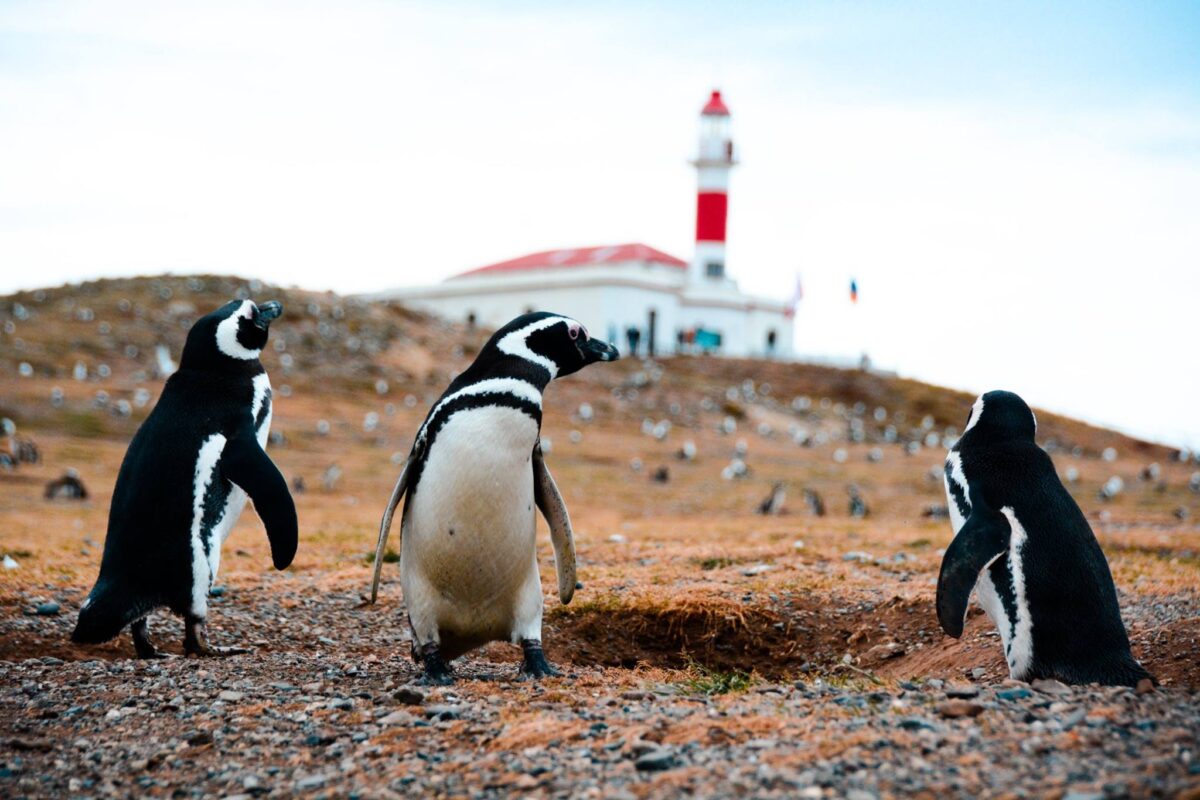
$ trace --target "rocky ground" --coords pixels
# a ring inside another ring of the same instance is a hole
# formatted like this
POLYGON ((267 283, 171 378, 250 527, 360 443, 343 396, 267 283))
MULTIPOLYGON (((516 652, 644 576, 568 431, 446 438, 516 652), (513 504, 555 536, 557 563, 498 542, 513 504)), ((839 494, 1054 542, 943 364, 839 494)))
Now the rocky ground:
MULTIPOLYGON (((297 489, 302 544, 293 567, 276 574, 259 521, 249 508, 226 546, 211 618, 215 643, 251 645, 254 653, 217 660, 136 661, 127 636, 98 647, 74 647, 67 637, 97 571, 113 477, 129 439, 160 389, 152 354, 159 342, 176 349, 190 317, 245 287, 234 279, 167 278, 97 284, 0 299, 0 415, 15 420, 17 440, 37 442, 40 459, 0 473, 0 797, 177 796, 722 796, 850 797, 925 796, 1200 797, 1200 497, 1196 463, 1164 448, 1040 412, 1041 436, 1108 555, 1135 653, 1162 683, 1155 691, 1008 682, 996 632, 976 609, 961 640, 945 638, 933 612, 933 587, 950 524, 940 517, 942 455, 971 406, 967 396, 887 376, 789 365, 685 359, 598 366, 552 386, 547 396, 548 460, 572 510, 584 586, 565 608, 556 599, 551 550, 543 529, 539 548, 546 599, 545 651, 566 675, 536 684, 517 681, 517 648, 495 644, 459 660, 451 688, 416 687, 395 563, 389 563, 379 605, 364 605, 376 526, 397 468, 431 399, 469 359, 481 335, 394 309, 367 308, 332 296, 277 289, 289 310, 271 334, 286 343, 265 356, 277 393, 272 456, 297 489), (71 467, 90 491, 85 500, 45 499, 43 487, 71 467), (761 517, 754 510, 779 482, 787 494, 781 514, 761 517), (866 517, 851 514, 850 486, 870 507, 866 517), (804 491, 823 497, 820 515, 804 491)), ((150 626, 159 646, 179 656, 182 624, 161 613, 150 626)))

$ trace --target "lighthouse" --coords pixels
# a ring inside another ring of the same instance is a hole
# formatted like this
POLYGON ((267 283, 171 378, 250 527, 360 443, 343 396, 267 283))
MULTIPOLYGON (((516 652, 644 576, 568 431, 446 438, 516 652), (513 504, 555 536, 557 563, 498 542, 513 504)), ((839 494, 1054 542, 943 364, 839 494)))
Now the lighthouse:
POLYGON ((689 272, 689 282, 694 286, 718 284, 725 282, 725 252, 729 173, 735 162, 730 127, 730 112, 718 90, 714 90, 700 114, 700 127, 697 157, 692 162, 697 170, 698 180, 695 253, 689 272))

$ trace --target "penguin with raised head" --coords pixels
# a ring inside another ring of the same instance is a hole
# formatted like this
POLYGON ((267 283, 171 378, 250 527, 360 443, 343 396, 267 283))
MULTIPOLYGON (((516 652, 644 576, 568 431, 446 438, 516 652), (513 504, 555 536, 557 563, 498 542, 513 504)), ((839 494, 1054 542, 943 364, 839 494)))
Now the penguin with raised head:
POLYGON ((521 315, 498 330, 483 347, 474 362, 450 384, 422 424, 384 513, 377 544, 371 602, 376 600, 385 545, 395 508, 406 497, 401 519, 401 585, 414 638, 413 656, 422 666, 426 682, 451 683, 450 660, 491 641, 510 641, 523 647, 522 676, 534 678, 558 674, 542 652, 543 598, 536 554, 535 504, 549 525, 555 556, 560 601, 569 603, 576 587, 575 550, 568 513, 539 447, 543 393, 551 380, 574 373, 590 363, 616 360, 619 352, 609 343, 591 337, 581 323, 557 314, 538 312, 521 315))
POLYGON ((207 599, 219 567, 221 547, 250 497, 266 528, 276 569, 289 566, 297 549, 297 516, 286 482, 265 451, 272 414, 271 384, 258 356, 267 342, 269 324, 283 312, 279 303, 230 302, 199 320, 190 329, 177 371, 167 381, 158 403, 134 436, 116 479, 99 577, 81 609, 72 640, 78 643, 100 643, 113 638, 128 624, 139 658, 163 657, 148 637, 147 615, 164 606, 185 619, 184 651, 188 655, 216 656, 248 652, 243 649, 211 646, 206 635, 207 599))
POLYGON ((1083 513, 1060 481, 1051 459, 1035 442, 1036 418, 1018 394, 993 390, 975 400, 963 435, 949 452, 945 467, 949 514, 956 534, 943 559, 937 586, 936 613, 944 631, 955 638, 962 634, 971 591, 998 629, 1012 679, 1054 678, 1071 684, 1094 683, 1134 686, 1151 675, 1133 658, 1108 563, 1083 513))

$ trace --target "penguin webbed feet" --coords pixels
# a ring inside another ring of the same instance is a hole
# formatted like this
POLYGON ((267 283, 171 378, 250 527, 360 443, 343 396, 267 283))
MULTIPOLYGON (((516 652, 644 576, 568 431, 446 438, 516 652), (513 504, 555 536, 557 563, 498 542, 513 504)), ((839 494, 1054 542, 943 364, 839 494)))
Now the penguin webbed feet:
POLYGON ((252 649, 243 647, 221 647, 213 645, 207 639, 206 622, 202 619, 189 617, 186 621, 185 628, 184 650, 186 655, 204 657, 225 657, 250 653, 252 649))
POLYGON ((176 656, 158 650, 149 637, 147 619, 144 617, 133 622, 130 627, 136 654, 138 659, 170 659, 176 656))
POLYGON ((453 674, 449 666, 441 654, 439 646, 436 642, 430 642, 418 648, 414 647, 414 657, 423 667, 423 674, 417 682, 422 685, 435 685, 442 686, 454 684, 453 674))
POLYGON ((521 644, 523 651, 523 660, 519 674, 519 680, 537 680, 547 677, 557 677, 563 674, 546 659, 540 640, 530 639, 522 639, 521 644))

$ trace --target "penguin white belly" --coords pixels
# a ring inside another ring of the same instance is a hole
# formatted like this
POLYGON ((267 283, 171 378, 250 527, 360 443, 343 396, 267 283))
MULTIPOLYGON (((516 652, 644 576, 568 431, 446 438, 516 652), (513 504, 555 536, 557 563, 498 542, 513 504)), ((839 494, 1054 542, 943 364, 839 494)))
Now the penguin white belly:
POLYGON ((532 452, 538 438, 538 426, 532 418, 519 410, 496 405, 454 412, 435 436, 404 518, 401 563, 401 584, 418 643, 423 644, 449 634, 467 640, 507 639, 540 634, 542 596, 536 558, 535 517, 532 452))
MULTIPOLYGON (((208 592, 215 582, 219 570, 222 548, 244 509, 247 499, 245 491, 231 483, 222 513, 209 532, 207 540, 197 534, 203 524, 202 515, 203 504, 194 509, 193 532, 193 555, 202 554, 204 558, 193 558, 193 587, 192 610, 195 615, 203 617, 206 612, 208 592)), ((266 411, 256 431, 258 444, 265 449, 268 438, 273 411, 269 379, 265 371, 253 379, 254 394, 250 411, 252 420, 257 418, 265 403, 266 411)), ((205 466, 209 471, 209 477, 205 482, 204 492, 216 491, 221 482, 211 481, 212 467, 205 466)), ((197 476, 199 480, 201 466, 206 458, 203 447, 198 459, 197 476)), ((224 436, 213 435, 220 440, 222 450, 226 441, 224 436)), ((210 448, 214 445, 205 443, 210 448)))

